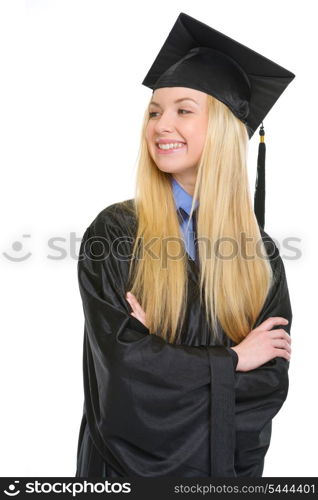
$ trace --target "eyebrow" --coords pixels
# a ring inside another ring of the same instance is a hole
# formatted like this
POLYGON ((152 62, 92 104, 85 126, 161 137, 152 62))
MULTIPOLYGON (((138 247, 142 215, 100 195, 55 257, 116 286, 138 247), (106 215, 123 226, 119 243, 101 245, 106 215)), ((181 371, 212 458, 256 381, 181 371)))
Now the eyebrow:
MULTIPOLYGON (((197 101, 196 101, 193 99, 189 97, 183 97, 185 98, 180 98, 174 101, 174 103, 178 103, 183 101, 186 100, 190 100, 194 102, 194 103, 198 105, 197 101)), ((149 105, 149 106, 152 105, 159 106, 160 108, 160 104, 154 101, 151 101, 149 105)))

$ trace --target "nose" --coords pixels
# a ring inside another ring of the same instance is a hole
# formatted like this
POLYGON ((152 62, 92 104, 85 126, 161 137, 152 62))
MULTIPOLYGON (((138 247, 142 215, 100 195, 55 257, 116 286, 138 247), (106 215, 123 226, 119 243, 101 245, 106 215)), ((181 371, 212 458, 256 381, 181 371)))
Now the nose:
POLYGON ((175 128, 174 120, 171 114, 163 112, 161 116, 156 120, 155 125, 155 129, 158 134, 160 134, 165 131, 169 131, 169 132, 175 128))

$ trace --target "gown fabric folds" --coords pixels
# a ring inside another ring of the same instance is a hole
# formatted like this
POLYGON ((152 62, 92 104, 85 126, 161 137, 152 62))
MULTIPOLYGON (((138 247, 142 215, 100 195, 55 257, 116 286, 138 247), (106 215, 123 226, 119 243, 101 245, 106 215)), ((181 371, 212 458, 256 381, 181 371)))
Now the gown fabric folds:
MULTIPOLYGON (((133 199, 125 203, 115 203, 102 210, 84 232, 78 262, 78 278, 85 320, 83 354, 84 404, 78 440, 76 477, 217 477, 262 476, 265 455, 270 444, 272 420, 285 401, 288 391, 288 360, 278 357, 256 369, 246 372, 235 372, 229 347, 234 343, 220 330, 222 342, 213 343, 203 310, 199 303, 198 267, 188 255, 188 303, 185 322, 177 343, 171 345, 158 334, 150 334, 148 329, 130 314, 131 309, 126 299, 128 271, 137 224, 134 212, 128 210, 127 205, 133 207, 133 199)), ((279 325, 290 334, 292 314, 283 261, 272 239, 260 228, 274 274, 275 280, 254 328, 270 316, 282 316, 289 320, 288 326, 279 325)))

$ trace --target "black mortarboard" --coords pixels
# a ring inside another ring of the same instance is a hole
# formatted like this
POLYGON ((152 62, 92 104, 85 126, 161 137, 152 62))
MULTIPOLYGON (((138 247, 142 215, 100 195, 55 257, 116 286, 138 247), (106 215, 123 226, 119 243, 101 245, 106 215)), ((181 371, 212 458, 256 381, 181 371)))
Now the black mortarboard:
POLYGON ((263 120, 295 75, 289 71, 256 52, 192 17, 184 13, 180 13, 166 40, 142 83, 153 90, 163 87, 187 87, 202 91, 213 96, 228 106, 231 110, 246 126, 250 139, 259 125, 261 125, 257 173, 254 202, 254 209, 259 225, 264 229, 265 217, 265 149, 263 120))

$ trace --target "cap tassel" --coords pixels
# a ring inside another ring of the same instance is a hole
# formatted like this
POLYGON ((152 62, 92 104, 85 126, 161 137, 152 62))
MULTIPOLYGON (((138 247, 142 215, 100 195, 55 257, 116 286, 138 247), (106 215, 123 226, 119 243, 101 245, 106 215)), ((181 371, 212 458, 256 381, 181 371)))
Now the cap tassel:
POLYGON ((255 187, 254 202, 254 210, 259 226, 264 230, 265 220, 265 155, 266 151, 265 138, 265 133, 263 125, 263 121, 259 130, 260 140, 258 152, 257 167, 257 174, 255 187))

